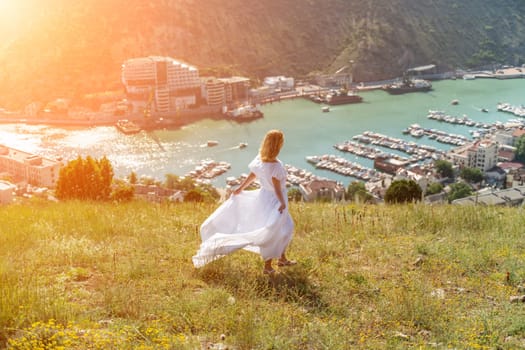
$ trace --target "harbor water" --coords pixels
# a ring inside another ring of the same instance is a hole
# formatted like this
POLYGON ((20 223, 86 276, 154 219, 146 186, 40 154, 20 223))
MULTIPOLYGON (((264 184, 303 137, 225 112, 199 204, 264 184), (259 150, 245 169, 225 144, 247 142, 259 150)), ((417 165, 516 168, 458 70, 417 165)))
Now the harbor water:
POLYGON ((168 173, 184 176, 203 160, 225 161, 231 164, 231 168, 224 174, 211 181, 216 187, 224 187, 226 177, 235 177, 248 172, 247 165, 258 152, 259 144, 266 131, 276 128, 284 131, 286 139, 280 158, 284 163, 313 172, 317 175, 343 182, 345 186, 355 179, 315 168, 304 158, 313 155, 333 154, 372 168, 372 160, 339 151, 334 146, 366 131, 371 131, 447 150, 454 146, 442 144, 425 136, 417 139, 402 133, 405 128, 416 123, 423 127, 471 137, 472 126, 443 123, 426 118, 429 110, 440 110, 450 115, 460 117, 466 116, 475 121, 485 123, 503 122, 520 117, 496 110, 499 102, 506 102, 516 106, 525 105, 525 79, 476 79, 472 80, 448 80, 433 82, 433 90, 425 93, 410 93, 402 95, 390 95, 381 90, 361 92, 364 103, 331 106, 329 112, 323 112, 320 105, 302 98, 263 105, 264 118, 245 123, 238 123, 226 120, 207 119, 173 130, 143 131, 134 135, 124 135, 112 126, 90 127, 60 127, 40 125, 0 124, 0 144, 51 158, 61 158, 66 160, 89 155, 95 158, 107 156, 114 168, 116 177, 124 177, 133 171, 139 176, 144 175, 163 181, 168 173), (210 147, 206 144, 210 140, 217 141, 218 145, 210 147), (454 100, 458 100, 457 106, 450 103, 454 100), (242 143, 246 143, 248 147, 238 147, 242 143))

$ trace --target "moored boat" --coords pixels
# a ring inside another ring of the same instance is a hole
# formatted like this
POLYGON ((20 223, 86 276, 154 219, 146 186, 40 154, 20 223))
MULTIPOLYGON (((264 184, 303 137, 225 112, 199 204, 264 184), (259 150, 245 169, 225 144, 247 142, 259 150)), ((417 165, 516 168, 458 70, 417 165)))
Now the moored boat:
POLYGON ((131 121, 126 119, 119 119, 115 124, 115 126, 118 130, 127 135, 137 133, 141 131, 141 129, 138 125, 131 121))
POLYGON ((231 110, 227 111, 225 114, 230 117, 234 120, 238 122, 245 122, 255 120, 263 117, 264 115, 257 106, 253 105, 243 105, 231 110))
POLYGON ((412 92, 426 92, 432 90, 432 85, 429 81, 421 79, 412 79, 405 76, 401 82, 394 83, 383 86, 382 89, 386 91, 391 94, 402 94, 412 92))
POLYGON ((330 105, 338 105, 345 104, 358 103, 362 102, 363 98, 360 96, 352 92, 343 89, 338 91, 334 91, 326 96, 325 102, 330 105))

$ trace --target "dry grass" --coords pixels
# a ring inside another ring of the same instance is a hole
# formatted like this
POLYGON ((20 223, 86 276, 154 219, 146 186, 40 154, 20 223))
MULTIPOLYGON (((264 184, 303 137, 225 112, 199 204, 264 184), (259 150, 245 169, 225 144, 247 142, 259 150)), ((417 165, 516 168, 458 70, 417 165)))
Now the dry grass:
POLYGON ((292 204, 291 211, 296 224, 296 232, 289 251, 290 257, 299 261, 299 265, 283 269, 272 279, 262 274, 262 261, 255 255, 242 251, 195 270, 190 260, 200 242, 198 227, 214 209, 213 205, 156 205, 137 201, 121 205, 93 203, 31 203, 0 208, 0 345, 16 349, 94 348, 197 349, 213 342, 223 342, 236 349, 349 349, 405 348, 511 349, 525 345, 525 304, 509 302, 510 295, 525 294, 517 290, 525 278, 525 240, 522 235, 525 218, 521 208, 407 205, 403 206, 364 206, 340 204, 292 204))

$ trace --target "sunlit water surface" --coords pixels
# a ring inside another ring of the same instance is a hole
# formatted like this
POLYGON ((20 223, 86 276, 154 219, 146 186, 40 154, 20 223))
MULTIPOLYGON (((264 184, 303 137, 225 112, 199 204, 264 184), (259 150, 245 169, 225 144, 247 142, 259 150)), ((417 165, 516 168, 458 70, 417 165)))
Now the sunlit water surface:
POLYGON ((445 150, 451 147, 425 137, 417 140, 408 135, 403 135, 402 130, 415 122, 424 127, 469 136, 473 127, 441 123, 427 118, 428 109, 442 110, 451 115, 460 116, 466 115, 476 121, 490 123, 519 118, 513 115, 496 111, 498 102, 506 102, 516 105, 525 104, 525 79, 500 80, 488 79, 434 81, 434 90, 427 93, 415 93, 393 96, 381 91, 362 92, 365 103, 333 106, 329 113, 322 113, 320 105, 301 99, 263 105, 264 118, 253 122, 239 124, 231 121, 206 119, 176 130, 159 130, 124 136, 113 127, 71 128, 16 124, 0 124, 0 144, 52 158, 61 157, 66 160, 89 155, 95 158, 107 156, 113 166, 117 177, 126 177, 132 170, 139 175, 151 176, 162 181, 167 173, 185 175, 203 160, 225 161, 231 164, 231 170, 212 182, 219 187, 224 187, 226 176, 236 176, 248 172, 247 164, 257 153, 260 141, 268 129, 278 128, 284 131, 286 139, 280 158, 283 162, 347 184, 354 179, 315 168, 304 159, 310 155, 335 154, 372 168, 372 160, 337 151, 333 146, 367 130, 429 145, 445 150), (206 147, 207 140, 216 140, 219 144, 214 147, 206 147), (246 142, 249 146, 242 149, 238 147, 241 142, 246 142), (453 99, 459 100, 459 105, 450 105, 453 99), (482 108, 488 109, 489 113, 481 112, 482 108))

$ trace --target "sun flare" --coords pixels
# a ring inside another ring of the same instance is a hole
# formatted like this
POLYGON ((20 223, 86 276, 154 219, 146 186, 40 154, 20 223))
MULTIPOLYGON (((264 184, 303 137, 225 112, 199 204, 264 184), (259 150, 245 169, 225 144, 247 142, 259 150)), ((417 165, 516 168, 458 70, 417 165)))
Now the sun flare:
POLYGON ((5 25, 10 26, 16 24, 20 16, 20 0, 0 0, 0 21, 1 21, 0 25, 5 25))

